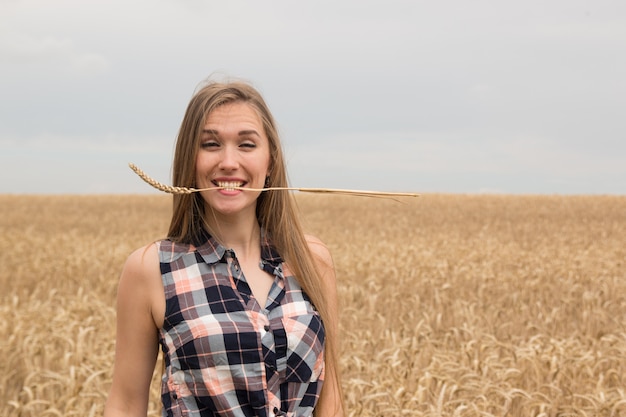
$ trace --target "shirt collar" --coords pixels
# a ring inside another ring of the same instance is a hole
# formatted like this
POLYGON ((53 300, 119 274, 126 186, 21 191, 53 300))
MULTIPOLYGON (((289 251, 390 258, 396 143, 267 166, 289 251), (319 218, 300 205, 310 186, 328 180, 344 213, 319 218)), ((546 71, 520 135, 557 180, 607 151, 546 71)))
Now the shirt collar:
MULTIPOLYGON (((228 249, 223 246, 212 236, 208 232, 204 231, 202 237, 203 243, 196 245, 196 251, 203 259, 208 264, 213 264, 221 261, 224 257, 228 249)), ((279 267, 283 260, 272 244, 268 233, 262 228, 261 231, 261 261, 270 265, 274 268, 279 267)))
POLYGON ((213 264, 219 262, 224 256, 226 252, 226 248, 219 243, 216 239, 207 232, 203 230, 202 238, 205 242, 196 246, 196 251, 202 258, 207 264, 213 264))

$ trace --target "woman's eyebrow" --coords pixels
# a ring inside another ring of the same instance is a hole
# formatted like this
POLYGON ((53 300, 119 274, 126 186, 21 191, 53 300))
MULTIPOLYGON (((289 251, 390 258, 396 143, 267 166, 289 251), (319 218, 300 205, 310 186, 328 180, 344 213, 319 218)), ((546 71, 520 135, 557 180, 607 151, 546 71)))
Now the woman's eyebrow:
MULTIPOLYGON (((251 129, 249 130, 243 130, 238 132, 239 137, 240 136, 255 135, 260 137, 260 134, 255 130, 251 129)), ((202 133, 215 136, 219 136, 219 132, 217 130, 213 129, 204 129, 203 128, 202 133)))
POLYGON ((255 135, 260 137, 260 134, 255 130, 243 130, 239 132, 239 136, 255 135))

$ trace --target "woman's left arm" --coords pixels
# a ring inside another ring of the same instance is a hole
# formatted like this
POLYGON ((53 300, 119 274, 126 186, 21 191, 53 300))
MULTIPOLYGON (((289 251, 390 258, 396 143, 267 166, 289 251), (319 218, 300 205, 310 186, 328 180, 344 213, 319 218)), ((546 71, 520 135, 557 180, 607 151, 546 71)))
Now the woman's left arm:
POLYGON ((325 365, 326 369, 325 372, 326 376, 318 404, 315 411, 315 417, 344 417, 343 402, 341 399, 341 390, 339 386, 339 365, 337 362, 339 358, 338 340, 339 328, 339 314, 336 281, 336 276, 332 257, 329 250, 324 243, 315 237, 308 235, 306 237, 308 245, 314 257, 319 272, 323 281, 324 294, 328 302, 329 316, 325 322, 326 328, 330 327, 331 333, 335 336, 333 357, 335 360, 326 361, 325 365))

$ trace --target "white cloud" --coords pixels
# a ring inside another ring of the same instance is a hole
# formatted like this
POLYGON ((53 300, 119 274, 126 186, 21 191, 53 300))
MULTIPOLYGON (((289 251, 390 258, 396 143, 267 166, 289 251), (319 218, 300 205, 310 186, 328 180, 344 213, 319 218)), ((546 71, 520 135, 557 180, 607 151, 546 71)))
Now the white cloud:
POLYGON ((399 173, 451 173, 516 174, 521 173, 564 176, 574 176, 586 174, 617 174, 626 175, 626 167, 619 152, 604 154, 599 158, 581 147, 563 147, 555 138, 500 132, 491 132, 487 135, 477 131, 416 132, 395 132, 355 133, 318 137, 306 144, 293 147, 289 153, 292 165, 313 170, 322 167, 347 173, 362 170, 375 170, 382 175, 394 176, 399 173))
POLYGON ((43 66, 49 68, 55 68, 75 74, 86 75, 92 75, 104 73, 110 69, 111 63, 102 54, 78 51, 72 40, 65 38, 58 38, 51 36, 36 37, 20 33, 0 33, 0 55, 4 62, 5 67, 12 65, 17 67, 28 66, 32 67, 43 66))
POLYGON ((45 61, 54 60, 62 56, 66 56, 71 54, 72 50, 71 42, 66 39, 56 39, 52 37, 48 37, 36 38, 22 34, 13 33, 11 34, 3 34, 0 38, 0 52, 6 60, 5 63, 13 62, 16 63, 36 63, 39 61, 45 61))
POLYGON ((114 132, 102 133, 95 133, 84 135, 77 135, 43 132, 39 134, 15 136, 17 135, 0 134, 0 147, 18 149, 22 152, 47 152, 51 151, 58 152, 89 153, 130 154, 134 153, 150 155, 164 155, 168 157, 173 147, 171 138, 163 136, 144 135, 114 132))
POLYGON ((88 53, 75 56, 71 60, 72 69, 77 73, 87 75, 105 73, 110 69, 111 65, 107 59, 101 55, 92 53, 88 53))

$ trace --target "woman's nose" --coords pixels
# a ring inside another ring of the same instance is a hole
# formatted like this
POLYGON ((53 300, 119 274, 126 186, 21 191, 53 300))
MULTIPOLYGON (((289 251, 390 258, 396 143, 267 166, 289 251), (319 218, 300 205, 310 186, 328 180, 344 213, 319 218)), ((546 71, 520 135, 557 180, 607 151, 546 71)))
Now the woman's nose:
POLYGON ((238 158, 236 150, 231 147, 226 146, 223 150, 219 164, 219 168, 225 170, 230 170, 238 168, 239 164, 238 158))

